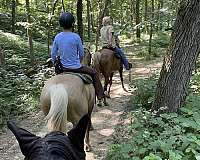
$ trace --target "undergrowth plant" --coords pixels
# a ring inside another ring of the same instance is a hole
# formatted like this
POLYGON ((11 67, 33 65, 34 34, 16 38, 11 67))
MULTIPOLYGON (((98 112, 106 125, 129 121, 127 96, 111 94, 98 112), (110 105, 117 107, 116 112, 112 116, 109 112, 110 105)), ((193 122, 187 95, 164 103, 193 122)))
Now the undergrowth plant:
POLYGON ((30 64, 29 53, 28 42, 18 36, 0 31, 0 47, 4 50, 5 56, 5 64, 0 66, 0 128, 5 125, 6 120, 14 116, 18 117, 20 114, 30 112, 38 106, 38 101, 41 87, 48 76, 49 77, 51 73, 48 69, 44 70, 40 64, 46 60, 48 56, 46 48, 43 44, 35 43, 34 49, 36 57, 36 61, 37 63, 34 69, 34 73, 32 76, 28 76, 25 74, 26 70, 30 69, 30 64))
MULTIPOLYGON (((139 81, 139 80, 136 81, 137 91, 135 97, 132 98, 131 101, 133 109, 126 117, 130 120, 129 124, 118 126, 116 129, 117 131, 113 138, 113 143, 110 147, 106 159, 109 160, 200 160, 200 96, 197 89, 195 93, 192 89, 187 99, 184 107, 180 109, 180 113, 169 113, 161 114, 160 116, 156 115, 149 111, 150 105, 152 101, 155 89, 156 79, 152 77, 151 78, 139 81), (154 83, 152 79, 155 79, 154 83)), ((199 81, 195 80, 199 78, 199 74, 193 77, 191 84, 199 86, 199 81)))

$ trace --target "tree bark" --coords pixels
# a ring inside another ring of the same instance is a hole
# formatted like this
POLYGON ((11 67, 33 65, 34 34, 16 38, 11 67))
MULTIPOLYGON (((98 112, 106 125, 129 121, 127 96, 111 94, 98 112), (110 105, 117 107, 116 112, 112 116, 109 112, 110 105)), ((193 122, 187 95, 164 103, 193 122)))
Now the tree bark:
POLYGON ((62 0, 62 8, 65 13, 66 10, 65 9, 64 0, 62 0))
POLYGON ((5 62, 5 58, 4 51, 0 46, 0 65, 3 65, 5 62))
POLYGON ((91 3, 90 5, 90 0, 87 0, 87 14, 88 28, 88 39, 90 43, 91 41, 91 13, 90 15, 91 11, 90 9, 91 3))
MULTIPOLYGON (((51 25, 52 17, 54 16, 55 8, 56 10, 56 5, 58 1, 59 0, 54 0, 52 6, 52 12, 50 16, 49 21, 47 25, 47 29, 48 27, 47 32, 47 37, 48 41, 47 39, 48 43, 47 41, 48 45, 47 43, 48 47, 48 53, 50 56, 50 49, 51 39, 50 39, 51 25)), ((47 10, 48 14, 50 14, 49 11, 49 7, 47 3, 47 10)))
POLYGON ((148 0, 145 0, 145 3, 144 14, 145 28, 146 33, 148 33, 148 22, 147 24, 148 16, 148 0))
POLYGON ((94 27, 94 13, 92 9, 92 5, 91 4, 93 2, 90 2, 90 7, 91 17, 91 24, 92 30, 95 34, 96 31, 94 27))
POLYGON ((154 0, 151 0, 151 16, 150 27, 150 31, 149 35, 150 33, 149 38, 149 42, 148 51, 149 55, 151 55, 152 49, 152 39, 153 33, 154 23, 153 25, 154 21, 153 23, 154 17, 154 0))
POLYGON ((189 0, 184 2, 183 0, 180 8, 178 12, 177 18, 174 25, 172 34, 171 38, 171 42, 167 53, 164 58, 164 62, 162 68, 156 91, 155 100, 153 104, 153 109, 158 110, 162 108, 166 108, 169 112, 177 112, 179 108, 183 105, 186 98, 188 85, 191 77, 194 66, 199 54, 200 50, 200 8, 200 0, 189 0))
POLYGON ((31 65, 33 66, 35 61, 34 58, 33 45, 32 34, 30 26, 31 24, 30 8, 29 0, 26 0, 26 6, 27 20, 28 25, 27 28, 27 33, 29 45, 29 52, 31 65))
POLYGON ((77 17, 78 29, 78 33, 80 36, 83 42, 83 16, 82 18, 83 7, 82 0, 78 0, 77 3, 77 17))
MULTIPOLYGON (((136 27, 139 23, 140 25, 140 0, 136 0, 136 27)), ((137 39, 140 39, 140 33, 141 35, 140 30, 140 26, 138 26, 136 30, 136 35, 137 39)))
MULTIPOLYGON (((164 4, 163 0, 161 0, 159 1, 160 7, 161 10, 164 6, 164 4)), ((163 26, 162 21, 159 20, 159 30, 162 30, 163 26)))
POLYGON ((16 12, 15 14, 16 10, 16 1, 14 0, 12 0, 12 33, 15 34, 16 27, 15 26, 16 18, 15 20, 15 16, 16 12))

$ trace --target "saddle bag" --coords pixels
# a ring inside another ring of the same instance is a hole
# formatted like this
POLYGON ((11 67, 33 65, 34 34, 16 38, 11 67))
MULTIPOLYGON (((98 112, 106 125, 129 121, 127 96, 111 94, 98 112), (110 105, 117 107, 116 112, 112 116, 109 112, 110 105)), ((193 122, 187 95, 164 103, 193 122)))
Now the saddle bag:
POLYGON ((56 74, 60 74, 63 73, 63 68, 62 64, 60 60, 60 56, 57 56, 54 64, 55 68, 55 72, 56 74))

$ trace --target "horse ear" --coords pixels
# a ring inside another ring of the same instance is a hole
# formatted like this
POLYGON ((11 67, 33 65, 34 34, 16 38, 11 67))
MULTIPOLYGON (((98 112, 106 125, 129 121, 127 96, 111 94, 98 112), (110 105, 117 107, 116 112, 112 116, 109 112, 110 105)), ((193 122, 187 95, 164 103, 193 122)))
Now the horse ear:
POLYGON ((76 126, 68 132, 68 136, 71 141, 76 147, 78 149, 82 151, 84 151, 84 140, 86 131, 89 123, 91 119, 90 118, 88 114, 85 115, 81 118, 76 126))
POLYGON ((25 157, 28 156, 31 151, 32 146, 33 148, 34 142, 34 141, 38 140, 40 138, 24 129, 20 128, 15 125, 15 123, 11 122, 7 122, 7 125, 8 127, 12 132, 15 136, 19 144, 20 148, 22 152, 25 157))

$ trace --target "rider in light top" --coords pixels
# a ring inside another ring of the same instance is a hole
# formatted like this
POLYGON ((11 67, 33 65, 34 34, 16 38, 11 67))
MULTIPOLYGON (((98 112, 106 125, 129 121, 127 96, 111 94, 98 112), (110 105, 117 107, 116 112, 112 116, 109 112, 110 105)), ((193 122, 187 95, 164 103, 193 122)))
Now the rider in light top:
POLYGON ((58 33, 55 38, 53 44, 51 55, 54 64, 59 51, 61 62, 63 67, 63 71, 65 72, 69 72, 84 73, 89 75, 92 77, 96 94, 98 99, 101 99, 105 97, 109 97, 108 93, 103 91, 103 87, 102 86, 96 70, 93 69, 87 66, 82 65, 80 62, 83 59, 84 55, 84 50, 80 36, 72 31, 73 31, 75 20, 74 16, 70 13, 68 12, 64 12, 60 17, 59 21, 60 25, 63 29, 63 32, 58 33))
POLYGON ((128 62, 128 61, 122 49, 117 46, 115 42, 113 26, 111 24, 111 18, 109 17, 104 17, 103 20, 102 26, 103 24, 103 26, 100 31, 101 35, 101 40, 103 47, 104 48, 108 48, 113 50, 116 54, 120 56, 122 62, 126 69, 126 70, 130 70, 132 68, 132 64, 128 62))

